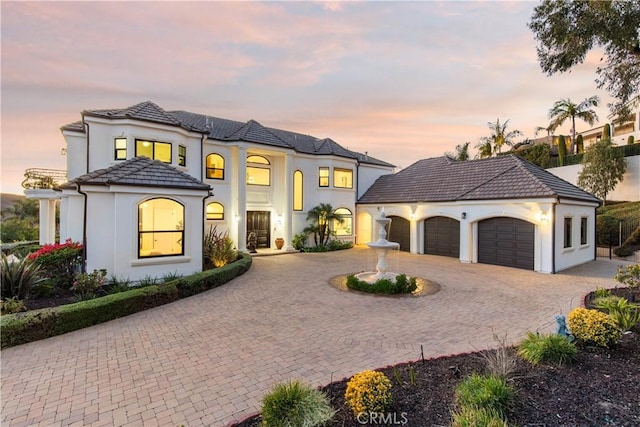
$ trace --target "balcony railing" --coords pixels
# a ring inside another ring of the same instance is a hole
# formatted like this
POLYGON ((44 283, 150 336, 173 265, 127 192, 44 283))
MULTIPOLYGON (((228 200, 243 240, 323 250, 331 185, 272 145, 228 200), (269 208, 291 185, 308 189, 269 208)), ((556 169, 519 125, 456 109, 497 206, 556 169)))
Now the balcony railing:
POLYGON ((24 176, 25 178, 22 183, 22 187, 25 189, 52 189, 62 184, 67 181, 66 171, 62 170, 33 168, 25 170, 24 176))

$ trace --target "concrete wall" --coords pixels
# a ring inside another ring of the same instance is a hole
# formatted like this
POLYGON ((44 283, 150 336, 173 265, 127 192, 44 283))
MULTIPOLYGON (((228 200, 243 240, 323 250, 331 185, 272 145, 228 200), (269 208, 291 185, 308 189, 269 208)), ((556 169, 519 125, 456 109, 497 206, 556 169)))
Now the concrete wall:
MULTIPOLYGON (((616 201, 640 201, 640 155, 638 156, 630 156, 625 158, 627 165, 627 169, 622 182, 618 183, 614 191, 607 195, 607 200, 616 201)), ((580 164, 547 169, 551 173, 577 186, 578 175, 582 170, 583 166, 580 164)))

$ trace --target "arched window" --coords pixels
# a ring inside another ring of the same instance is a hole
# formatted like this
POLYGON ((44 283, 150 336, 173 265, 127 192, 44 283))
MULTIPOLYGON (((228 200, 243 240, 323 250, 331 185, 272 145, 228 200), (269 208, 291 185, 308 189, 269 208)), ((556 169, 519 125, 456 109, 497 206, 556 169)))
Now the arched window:
POLYGON ((206 157, 206 178, 211 179, 217 179, 224 180, 224 164, 225 162, 224 157, 218 154, 214 153, 210 154, 206 157))
POLYGON ((223 205, 217 202, 212 202, 206 205, 206 220, 224 220, 224 209, 223 205))
POLYGON ((334 219, 333 230, 337 236, 349 236, 353 234, 353 217, 352 213, 349 209, 345 208, 339 208, 334 211, 335 214, 340 216, 343 220, 341 224, 337 219, 334 219))
POLYGON ((247 158, 247 179, 246 184, 251 185, 270 186, 270 182, 271 166, 269 160, 262 156, 254 155, 249 155, 247 158))
POLYGON ((293 174, 293 211, 303 211, 303 173, 297 169, 293 174))
POLYGON ((138 205, 138 226, 139 248, 138 254, 139 258, 179 255, 184 255, 184 206, 180 203, 176 201, 164 198, 145 200, 138 205))

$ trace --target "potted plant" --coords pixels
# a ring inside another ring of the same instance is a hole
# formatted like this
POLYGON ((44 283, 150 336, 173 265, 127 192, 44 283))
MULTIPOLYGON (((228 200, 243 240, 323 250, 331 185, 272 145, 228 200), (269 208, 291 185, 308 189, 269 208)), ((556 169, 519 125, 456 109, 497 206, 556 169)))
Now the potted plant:
POLYGON ((279 250, 281 250, 284 244, 284 239, 280 237, 279 237, 275 239, 276 248, 279 250))

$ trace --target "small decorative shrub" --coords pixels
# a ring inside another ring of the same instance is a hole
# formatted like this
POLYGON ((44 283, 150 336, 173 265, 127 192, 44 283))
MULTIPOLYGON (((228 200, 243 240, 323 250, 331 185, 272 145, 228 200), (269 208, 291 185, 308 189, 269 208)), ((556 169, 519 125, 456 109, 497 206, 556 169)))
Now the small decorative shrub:
POLYGON ((630 303, 625 297, 609 296, 608 297, 596 298, 595 303, 596 307, 609 315, 619 329, 623 332, 633 329, 640 321, 640 305, 638 304, 630 303))
POLYGON ((494 339, 498 345, 496 349, 488 350, 481 352, 480 356, 484 359, 487 372, 491 375, 501 377, 506 379, 510 378, 516 367, 516 358, 511 350, 507 345, 507 338, 506 334, 501 337, 494 333, 494 339))
POLYGON ((51 244, 45 245, 37 251, 29 255, 28 259, 32 260, 43 269, 43 276, 48 277, 52 280, 56 286, 62 289, 67 289, 72 285, 76 272, 82 261, 82 246, 80 243, 71 241, 71 239, 67 239, 63 244, 51 244))
POLYGON ((73 282, 71 289, 75 294, 77 299, 81 301, 95 298, 97 293, 105 284, 106 270, 102 269, 103 270, 95 270, 91 273, 82 273, 77 275, 73 282))
POLYGON ((502 418, 500 414, 495 411, 486 408, 470 406, 463 406, 456 412, 452 412, 452 418, 451 427, 508 427, 508 423, 502 418))
POLYGON ((614 276, 614 279, 632 289, 640 288, 640 264, 636 264, 632 265, 629 265, 625 267, 619 266, 617 272, 614 276))
POLYGON ((568 326, 574 336, 577 340, 586 344, 592 344, 604 347, 609 347, 617 342, 621 336, 621 332, 617 327, 614 321, 609 315, 597 310, 591 310, 579 307, 568 313, 568 326))
POLYGON ((331 419, 335 412, 332 408, 326 395, 320 391, 298 381, 291 381, 286 383, 275 385, 273 389, 263 397, 261 414, 264 425, 268 427, 310 427, 319 426, 331 419))
POLYGON ((596 289, 594 292, 595 297, 598 298, 607 297, 612 295, 611 290, 604 288, 599 288, 601 287, 597 288, 596 289))
POLYGON ((391 295, 392 294, 405 294, 413 292, 417 289, 417 281, 415 277, 409 278, 404 274, 401 274, 396 277, 395 284, 392 280, 386 279, 382 279, 378 280, 372 284, 360 280, 353 275, 348 275, 346 283, 349 288, 360 291, 370 293, 391 295))
POLYGON ((0 301, 0 314, 9 314, 21 312, 26 310, 23 300, 20 300, 15 297, 11 298, 0 301))
POLYGON ((549 363, 559 365, 567 364, 573 362, 577 353, 577 349, 574 343, 570 341, 567 336, 556 334, 543 334, 539 335, 528 331, 526 338, 520 344, 518 348, 518 355, 527 361, 535 365, 542 363, 549 363))
POLYGON ((0 278, 2 298, 8 299, 14 297, 20 300, 25 299, 28 295, 31 288, 44 280, 41 276, 42 270, 28 258, 10 260, 3 252, 0 262, 0 278))
POLYGON ((492 375, 484 376, 474 373, 458 384, 455 390, 455 394, 457 402, 461 407, 470 407, 483 408, 487 410, 503 416, 511 404, 514 394, 513 389, 506 383, 506 379, 492 375))
POLYGON ((162 279, 162 283, 167 283, 180 278, 182 275, 176 272, 171 272, 173 273, 167 273, 163 275, 162 279))
POLYGON ((348 382, 345 397, 346 402, 356 415, 367 412, 374 412, 379 413, 383 412, 391 403, 392 398, 391 391, 392 386, 390 380, 381 372, 369 370, 365 370, 353 376, 348 382))
POLYGON ((228 231, 224 232, 218 232, 216 226, 214 226, 209 228, 208 232, 203 238, 203 269, 216 268, 221 267, 236 260, 238 256, 238 254, 233 241, 229 236, 228 231))
POLYGON ((353 248, 353 243, 348 241, 344 242, 339 240, 333 240, 324 245, 319 245, 312 247, 304 247, 302 250, 305 252, 313 253, 318 252, 326 252, 347 249, 353 248))
POLYGON ((297 250, 300 251, 305 247, 309 234, 305 232, 301 232, 293 236, 292 242, 292 246, 297 250))
POLYGON ((111 294, 123 292, 127 291, 131 289, 131 283, 129 279, 121 279, 117 277, 112 275, 108 280, 106 285, 108 289, 107 293, 111 294))

